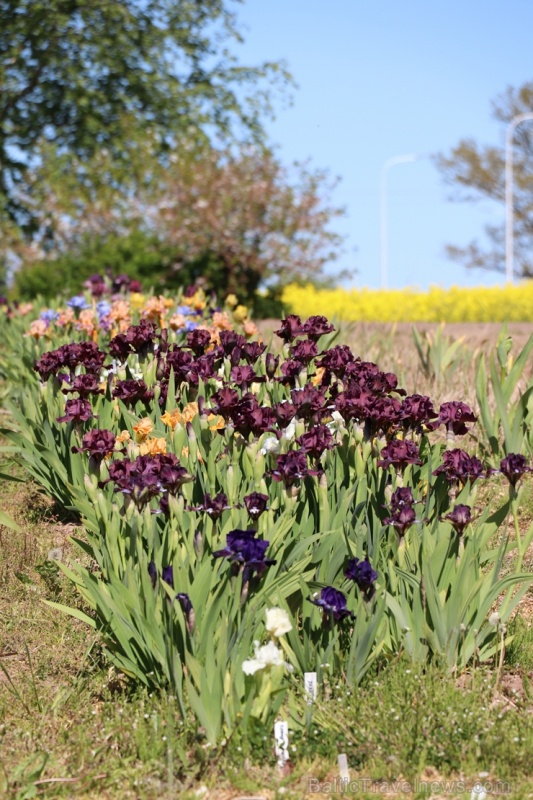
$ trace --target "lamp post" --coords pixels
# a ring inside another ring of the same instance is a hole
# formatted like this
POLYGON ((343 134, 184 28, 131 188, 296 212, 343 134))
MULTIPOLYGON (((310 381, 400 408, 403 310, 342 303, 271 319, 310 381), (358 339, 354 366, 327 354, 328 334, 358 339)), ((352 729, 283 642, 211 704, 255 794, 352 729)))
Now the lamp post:
POLYGON ((526 120, 533 120, 533 112, 526 112, 511 119, 507 127, 506 135, 505 156, 505 216, 506 220, 505 231, 505 266, 506 282, 511 283, 514 277, 514 214, 513 191, 513 149, 512 151, 513 138, 516 127, 526 120))
POLYGON ((388 289, 388 226, 387 203, 387 180, 389 171, 394 165, 413 162, 422 157, 418 154, 407 154, 393 157, 389 159, 383 164, 381 172, 381 181, 380 202, 381 212, 380 216, 381 224, 381 233, 380 237, 381 241, 381 289, 388 289))

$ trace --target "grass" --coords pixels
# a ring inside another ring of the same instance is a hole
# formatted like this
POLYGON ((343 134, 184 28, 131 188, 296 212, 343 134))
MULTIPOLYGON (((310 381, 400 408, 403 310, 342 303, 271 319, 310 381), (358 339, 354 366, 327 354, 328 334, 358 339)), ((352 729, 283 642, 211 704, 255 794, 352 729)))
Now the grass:
MULTIPOLYGON (((108 666, 97 636, 76 620, 62 615, 42 601, 78 602, 53 560, 79 558, 79 551, 69 543, 76 526, 60 518, 34 483, 2 481, 3 510, 18 522, 19 533, 0 526, 0 795, 19 800, 32 797, 116 800, 164 798, 296 798, 332 795, 338 775, 337 754, 346 753, 352 781, 358 782, 352 796, 371 797, 387 792, 405 797, 449 796, 469 798, 473 782, 507 782, 507 797, 520 798, 532 795, 531 756, 533 749, 533 597, 527 594, 509 630, 515 636, 507 650, 503 678, 498 684, 492 663, 460 675, 449 675, 439 663, 420 668, 401 657, 372 673, 356 691, 348 691, 342 681, 327 684, 303 727, 290 731, 290 763, 281 771, 275 763, 271 732, 259 729, 250 738, 235 736, 217 751, 208 747, 200 729, 178 718, 173 697, 138 689, 108 666), (444 781, 455 781, 445 789, 444 781)), ((401 377, 408 390, 432 395, 438 401, 458 396, 470 399, 463 391, 472 386, 469 372, 471 361, 466 357, 443 398, 435 379, 416 370, 416 351, 402 348, 401 377)), ((363 356, 387 368, 395 335, 389 333, 385 348, 377 336, 365 343, 363 356)), ((520 526, 528 526, 533 518, 533 492, 529 483, 520 510, 520 526)), ((0 471, 24 479, 23 471, 15 462, 3 461, 0 471)), ((531 570, 533 554, 527 554, 524 567, 531 570)), ((483 506, 485 489, 480 488, 478 503, 483 506)))

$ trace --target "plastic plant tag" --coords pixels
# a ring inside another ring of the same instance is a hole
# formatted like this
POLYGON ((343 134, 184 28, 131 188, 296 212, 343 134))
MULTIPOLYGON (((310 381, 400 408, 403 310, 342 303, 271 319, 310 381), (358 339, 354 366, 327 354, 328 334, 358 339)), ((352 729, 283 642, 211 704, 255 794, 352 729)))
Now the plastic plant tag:
POLYGON ((274 723, 275 754, 278 760, 278 766, 283 767, 289 759, 289 755, 288 748, 289 740, 288 723, 284 721, 278 721, 274 723))
POLYGON ((317 672, 304 672, 304 684, 305 692, 307 699, 307 704, 312 705, 316 701, 317 695, 317 672))
POLYGON ((341 780, 348 783, 350 780, 350 775, 348 767, 348 763, 346 754, 338 754, 338 761, 339 775, 341 780))
POLYGON ((471 796, 471 800, 486 800, 487 794, 485 787, 482 783, 479 782, 473 785, 471 796))

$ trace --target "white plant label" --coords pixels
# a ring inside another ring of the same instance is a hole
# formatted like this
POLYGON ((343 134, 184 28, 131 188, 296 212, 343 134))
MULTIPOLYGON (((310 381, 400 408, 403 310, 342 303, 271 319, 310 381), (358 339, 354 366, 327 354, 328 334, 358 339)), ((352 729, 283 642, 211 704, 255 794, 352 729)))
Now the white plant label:
POLYGON ((339 774, 342 781, 349 783, 350 779, 350 775, 348 767, 348 763, 346 754, 338 754, 338 764, 339 774))
POLYGON ((285 763, 289 760, 289 753, 288 749, 289 741, 289 736, 288 723, 284 721, 277 721, 274 725, 275 751, 278 761, 277 760, 278 766, 283 767, 285 763))
POLYGON ((307 698, 307 702, 310 706, 312 704, 316 701, 317 695, 317 672, 304 672, 304 681, 305 693, 307 698))

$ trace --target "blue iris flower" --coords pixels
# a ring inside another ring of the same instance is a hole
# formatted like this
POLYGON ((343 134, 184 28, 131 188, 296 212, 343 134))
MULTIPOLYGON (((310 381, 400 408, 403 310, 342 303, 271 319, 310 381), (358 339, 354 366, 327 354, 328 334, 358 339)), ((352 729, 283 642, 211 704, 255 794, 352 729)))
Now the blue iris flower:
POLYGON ((98 315, 100 319, 104 317, 108 316, 111 310, 111 304, 107 301, 103 300, 96 304, 96 310, 98 315))
POLYGON ((84 310, 90 307, 90 304, 88 303, 83 295, 80 295, 71 297, 67 302, 66 305, 74 310, 79 311, 84 310))
POLYGON ((51 309, 43 310, 40 315, 40 319, 46 322, 47 326, 58 318, 59 314, 51 309))
POLYGON ((316 595, 312 598, 308 598, 312 603, 322 608, 324 615, 324 623, 328 618, 332 618, 336 621, 340 621, 346 617, 354 617, 353 613, 348 610, 346 598, 343 593, 332 587, 326 587, 321 590, 320 596, 316 595))
POLYGON ((184 305, 179 305, 176 310, 176 313, 185 316, 191 316, 195 315, 195 311, 188 306, 184 305))
POLYGON ((186 332, 190 332, 198 328, 198 323, 194 322, 190 320, 185 321, 185 325, 178 329, 177 328, 177 332, 181 333, 186 332))

